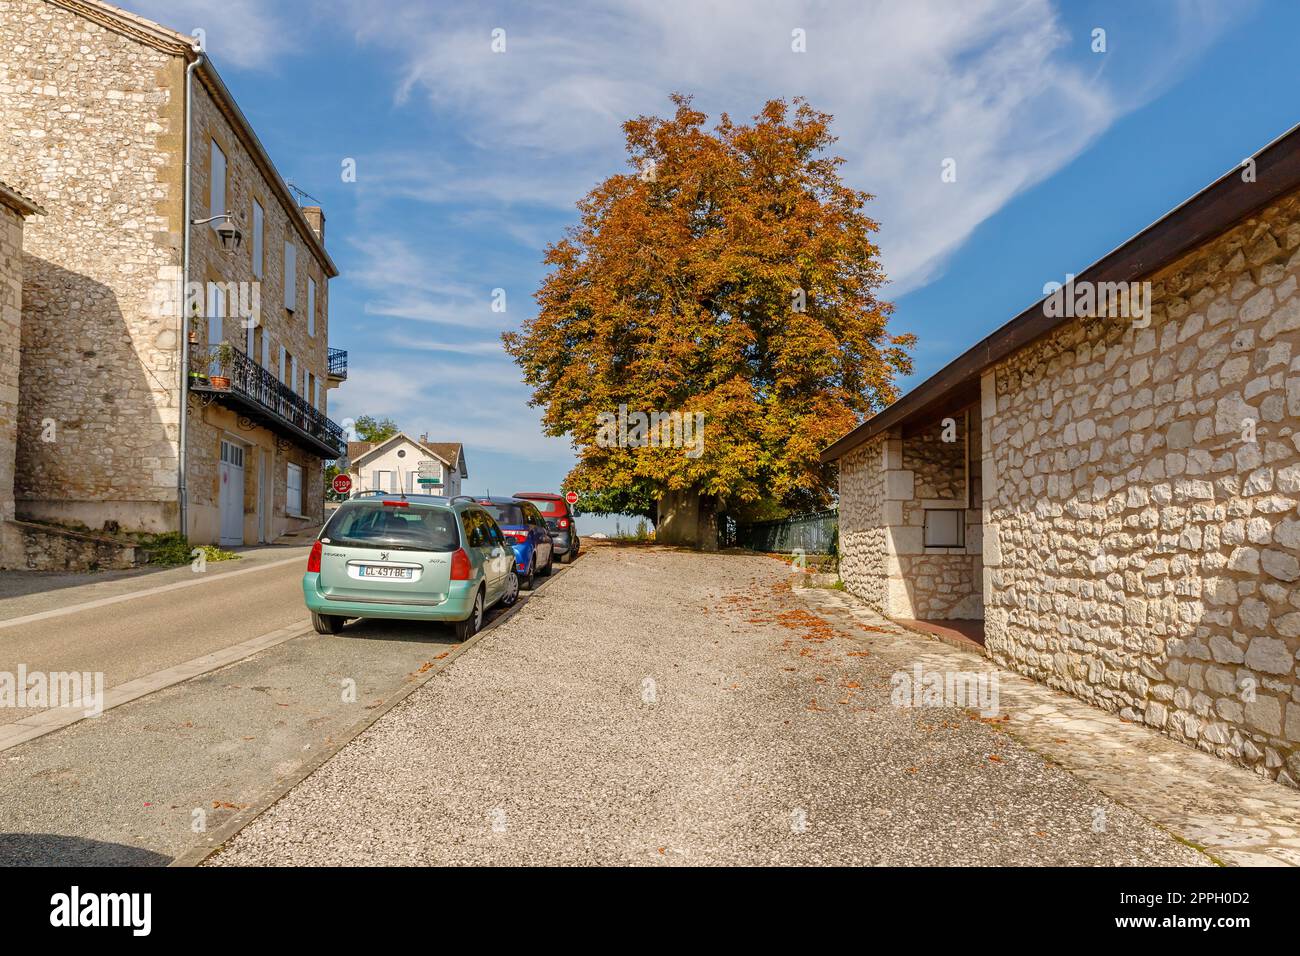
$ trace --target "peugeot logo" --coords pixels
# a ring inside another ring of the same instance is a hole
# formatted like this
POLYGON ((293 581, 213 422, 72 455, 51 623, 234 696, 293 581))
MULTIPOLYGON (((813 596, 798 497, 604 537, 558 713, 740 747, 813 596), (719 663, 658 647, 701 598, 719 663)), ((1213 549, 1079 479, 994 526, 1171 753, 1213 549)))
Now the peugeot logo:
POLYGON ((390 553, 386 552, 381 552, 379 558, 382 561, 386 561, 390 559, 390 553))

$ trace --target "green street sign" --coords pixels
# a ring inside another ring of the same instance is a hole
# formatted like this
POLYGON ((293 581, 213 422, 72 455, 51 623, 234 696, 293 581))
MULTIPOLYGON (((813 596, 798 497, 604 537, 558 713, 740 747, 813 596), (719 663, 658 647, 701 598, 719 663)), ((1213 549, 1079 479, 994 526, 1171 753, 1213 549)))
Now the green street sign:
POLYGON ((417 478, 417 483, 424 485, 441 485, 441 478, 417 478))

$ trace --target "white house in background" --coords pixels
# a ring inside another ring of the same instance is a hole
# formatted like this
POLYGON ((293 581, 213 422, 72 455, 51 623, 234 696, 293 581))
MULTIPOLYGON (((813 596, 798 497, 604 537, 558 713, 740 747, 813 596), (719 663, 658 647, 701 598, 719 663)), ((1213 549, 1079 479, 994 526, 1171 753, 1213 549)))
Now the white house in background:
POLYGON ((401 432, 380 443, 348 442, 349 474, 353 480, 353 493, 375 490, 389 492, 419 493, 450 496, 461 494, 461 483, 468 475, 462 443, 453 442, 430 442, 425 434, 417 441, 401 432), (425 477, 437 478, 437 483, 429 484, 419 481, 425 477))

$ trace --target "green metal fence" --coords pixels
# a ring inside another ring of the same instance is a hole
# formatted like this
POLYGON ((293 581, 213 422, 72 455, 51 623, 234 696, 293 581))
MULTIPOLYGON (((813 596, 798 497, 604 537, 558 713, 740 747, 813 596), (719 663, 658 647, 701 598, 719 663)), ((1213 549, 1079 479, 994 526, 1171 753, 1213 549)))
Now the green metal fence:
POLYGON ((808 554, 835 554, 838 543, 838 510, 833 509, 824 511, 790 516, 783 519, 740 525, 736 528, 736 545, 758 551, 774 553, 793 553, 798 549, 808 554))

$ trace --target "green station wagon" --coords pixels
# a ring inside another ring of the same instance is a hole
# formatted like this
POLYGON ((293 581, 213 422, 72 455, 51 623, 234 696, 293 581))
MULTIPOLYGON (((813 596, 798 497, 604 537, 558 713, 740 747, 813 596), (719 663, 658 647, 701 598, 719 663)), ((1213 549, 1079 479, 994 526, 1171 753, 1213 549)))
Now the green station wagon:
POLYGON ((349 618, 375 618, 451 622, 462 641, 480 630, 485 610, 498 602, 507 607, 517 600, 519 592, 512 547, 490 515, 466 496, 450 499, 417 494, 351 498, 337 509, 313 545, 303 583, 305 601, 317 633, 337 634, 349 618))

